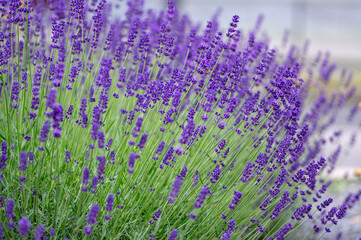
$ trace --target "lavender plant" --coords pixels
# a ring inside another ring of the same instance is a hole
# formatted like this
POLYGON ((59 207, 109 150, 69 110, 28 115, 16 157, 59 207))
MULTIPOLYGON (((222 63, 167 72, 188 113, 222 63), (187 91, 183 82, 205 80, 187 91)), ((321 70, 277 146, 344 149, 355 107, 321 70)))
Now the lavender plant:
MULTIPOLYGON (((313 229, 308 229, 309 234, 329 232, 361 196, 361 191, 352 195, 340 206, 333 205, 331 197, 324 202, 330 182, 328 175, 333 169, 342 149, 336 141, 341 132, 335 132, 331 138, 326 138, 325 131, 334 121, 339 109, 351 100, 356 88, 352 83, 352 74, 344 71, 336 89, 332 94, 325 90, 337 65, 330 63, 330 55, 319 55, 310 63, 305 61, 307 47, 290 46, 286 40, 283 46, 271 48, 269 39, 260 34, 260 21, 247 33, 238 27, 239 17, 234 15, 227 31, 222 32, 216 18, 209 21, 204 29, 177 11, 172 0, 164 12, 143 9, 143 1, 129 1, 125 16, 113 18, 110 10, 118 5, 107 1, 52 0, 47 7, 40 1, 1 0, 0 63, 0 136, 1 140, 0 177, 0 238, 73 239, 284 239, 310 218, 316 223, 313 229), (324 152, 324 145, 329 142, 335 146, 334 152, 324 152)), ((353 108, 349 120, 356 114, 357 108, 353 108)))

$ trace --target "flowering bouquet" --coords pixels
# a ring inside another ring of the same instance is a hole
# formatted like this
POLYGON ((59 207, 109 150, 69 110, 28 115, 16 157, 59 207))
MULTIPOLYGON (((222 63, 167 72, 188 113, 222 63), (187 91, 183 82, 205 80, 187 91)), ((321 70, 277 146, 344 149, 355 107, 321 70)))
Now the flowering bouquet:
MULTIPOLYGON (((329 55, 318 55, 309 65, 305 60, 307 48, 287 47, 287 40, 281 48, 270 48, 270 40, 259 34, 260 19, 248 34, 238 29, 239 16, 234 16, 225 34, 219 30, 217 19, 210 20, 205 29, 193 24, 187 16, 180 15, 171 0, 165 12, 144 11, 141 0, 129 1, 125 16, 120 19, 110 17, 113 5, 103 0, 72 0, 68 6, 64 0, 53 0, 46 6, 40 1, 0 0, 1 21, 0 40, 0 137, 1 144, 0 173, 0 238, 75 239, 284 239, 310 218, 316 224, 307 234, 327 233, 341 219, 361 195, 361 191, 350 195, 342 205, 335 205, 326 192, 331 181, 327 178, 342 150, 336 141, 342 131, 334 132, 330 138, 325 138, 325 130, 333 123, 338 112, 352 97, 356 90, 351 81, 352 73, 343 70, 337 90, 331 94, 326 89, 337 65, 330 63, 329 55), (323 151, 326 142, 335 146, 333 153, 323 151)), ((350 122, 358 110, 355 106, 348 117, 350 122)))

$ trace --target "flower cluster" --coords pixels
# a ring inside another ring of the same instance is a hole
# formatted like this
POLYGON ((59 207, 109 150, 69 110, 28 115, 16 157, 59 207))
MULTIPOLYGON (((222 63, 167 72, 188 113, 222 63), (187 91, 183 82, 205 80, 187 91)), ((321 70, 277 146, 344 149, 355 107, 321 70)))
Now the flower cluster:
MULTIPOLYGON (((340 129, 327 136, 328 130, 334 123, 341 109, 351 107, 347 122, 356 122, 359 108, 352 100, 358 89, 352 80, 352 73, 345 70, 338 79, 338 66, 330 63, 330 55, 321 53, 310 62, 305 60, 307 46, 300 47, 284 42, 281 48, 260 32, 262 18, 249 30, 241 30, 239 15, 231 17, 229 28, 223 31, 215 15, 203 28, 178 11, 176 1, 169 0, 164 11, 145 10, 143 0, 129 0, 124 17, 113 13, 121 6, 115 1, 53 0, 48 7, 43 1, 0 0, 0 143, 0 209, 0 239, 36 238, 83 239, 134 239, 138 238, 163 239, 290 239, 302 221, 313 220, 309 233, 328 233, 331 225, 337 225, 361 197, 361 191, 348 195, 342 205, 336 205, 327 192, 330 182, 323 177, 332 172, 338 159, 350 147, 339 143, 339 137, 347 134, 340 129)), ((356 129, 349 141, 354 145, 357 134, 356 129)))

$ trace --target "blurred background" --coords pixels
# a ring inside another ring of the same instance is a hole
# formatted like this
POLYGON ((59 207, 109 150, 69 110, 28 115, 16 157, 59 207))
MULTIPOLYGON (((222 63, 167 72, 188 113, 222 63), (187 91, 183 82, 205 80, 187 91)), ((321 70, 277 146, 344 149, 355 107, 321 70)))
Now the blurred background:
MULTIPOLYGON (((310 48, 310 56, 315 56, 318 50, 324 51, 330 50, 332 59, 342 67, 352 68, 357 69, 360 73, 361 63, 361 0, 220 0, 177 0, 177 6, 182 14, 187 13, 193 20, 205 25, 207 21, 211 19, 214 14, 219 15, 219 19, 220 25, 226 29, 233 15, 238 14, 240 18, 239 26, 245 30, 251 29, 260 14, 264 14, 264 19, 262 27, 272 39, 272 43, 279 46, 286 31, 289 31, 289 37, 291 42, 298 45, 302 45, 307 39, 311 41, 310 48)), ((166 9, 167 0, 145 0, 146 7, 162 10, 166 9)))

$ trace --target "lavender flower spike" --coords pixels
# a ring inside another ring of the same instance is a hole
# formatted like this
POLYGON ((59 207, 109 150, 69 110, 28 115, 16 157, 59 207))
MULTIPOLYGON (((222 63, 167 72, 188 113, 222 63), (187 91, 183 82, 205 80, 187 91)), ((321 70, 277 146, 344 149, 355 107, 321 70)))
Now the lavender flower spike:
POLYGON ((41 142, 46 142, 48 135, 48 134, 50 130, 50 125, 49 120, 45 120, 44 124, 41 130, 39 140, 41 142))
POLYGON ((29 232, 29 230, 31 226, 31 224, 27 217, 25 217, 21 218, 18 222, 19 228, 19 233, 22 237, 26 237, 29 232))
POLYGON ((5 211, 6 213, 6 217, 7 219, 11 219, 15 218, 14 211, 14 201, 12 199, 8 199, 6 205, 5 211))
POLYGON ((170 235, 168 240, 175 240, 177 238, 178 234, 178 233, 177 229, 173 229, 170 235))
POLYGON ((128 171, 129 174, 133 174, 134 172, 135 160, 139 158, 139 155, 135 153, 131 153, 129 157, 128 163, 128 167, 129 167, 127 171, 128 171))
POLYGON ((169 202, 173 204, 175 202, 175 198, 178 196, 183 180, 183 178, 179 175, 177 175, 175 180, 173 186, 172 190, 168 199, 169 202))
POLYGON ((89 189, 88 188, 87 186, 89 181, 89 172, 90 172, 88 167, 84 167, 82 179, 82 183, 84 186, 82 187, 82 191, 85 192, 89 189))
POLYGON ((92 230, 91 225, 88 224, 85 228, 84 231, 84 233, 88 235, 91 234, 92 230))
POLYGON ((95 224, 97 220, 97 216, 99 212, 99 204, 94 204, 91 209, 89 213, 88 218, 87 220, 88 224, 95 224))
POLYGON ((112 194, 108 195, 106 209, 106 211, 111 212, 113 208, 114 196, 115 195, 112 194))
POLYGON ((40 225, 36 228, 35 233, 34 239, 37 240, 42 240, 43 235, 45 230, 44 226, 40 225))
POLYGON ((19 163, 20 161, 19 168, 22 171, 26 171, 27 163, 27 154, 26 152, 22 152, 21 151, 20 156, 19 163))

